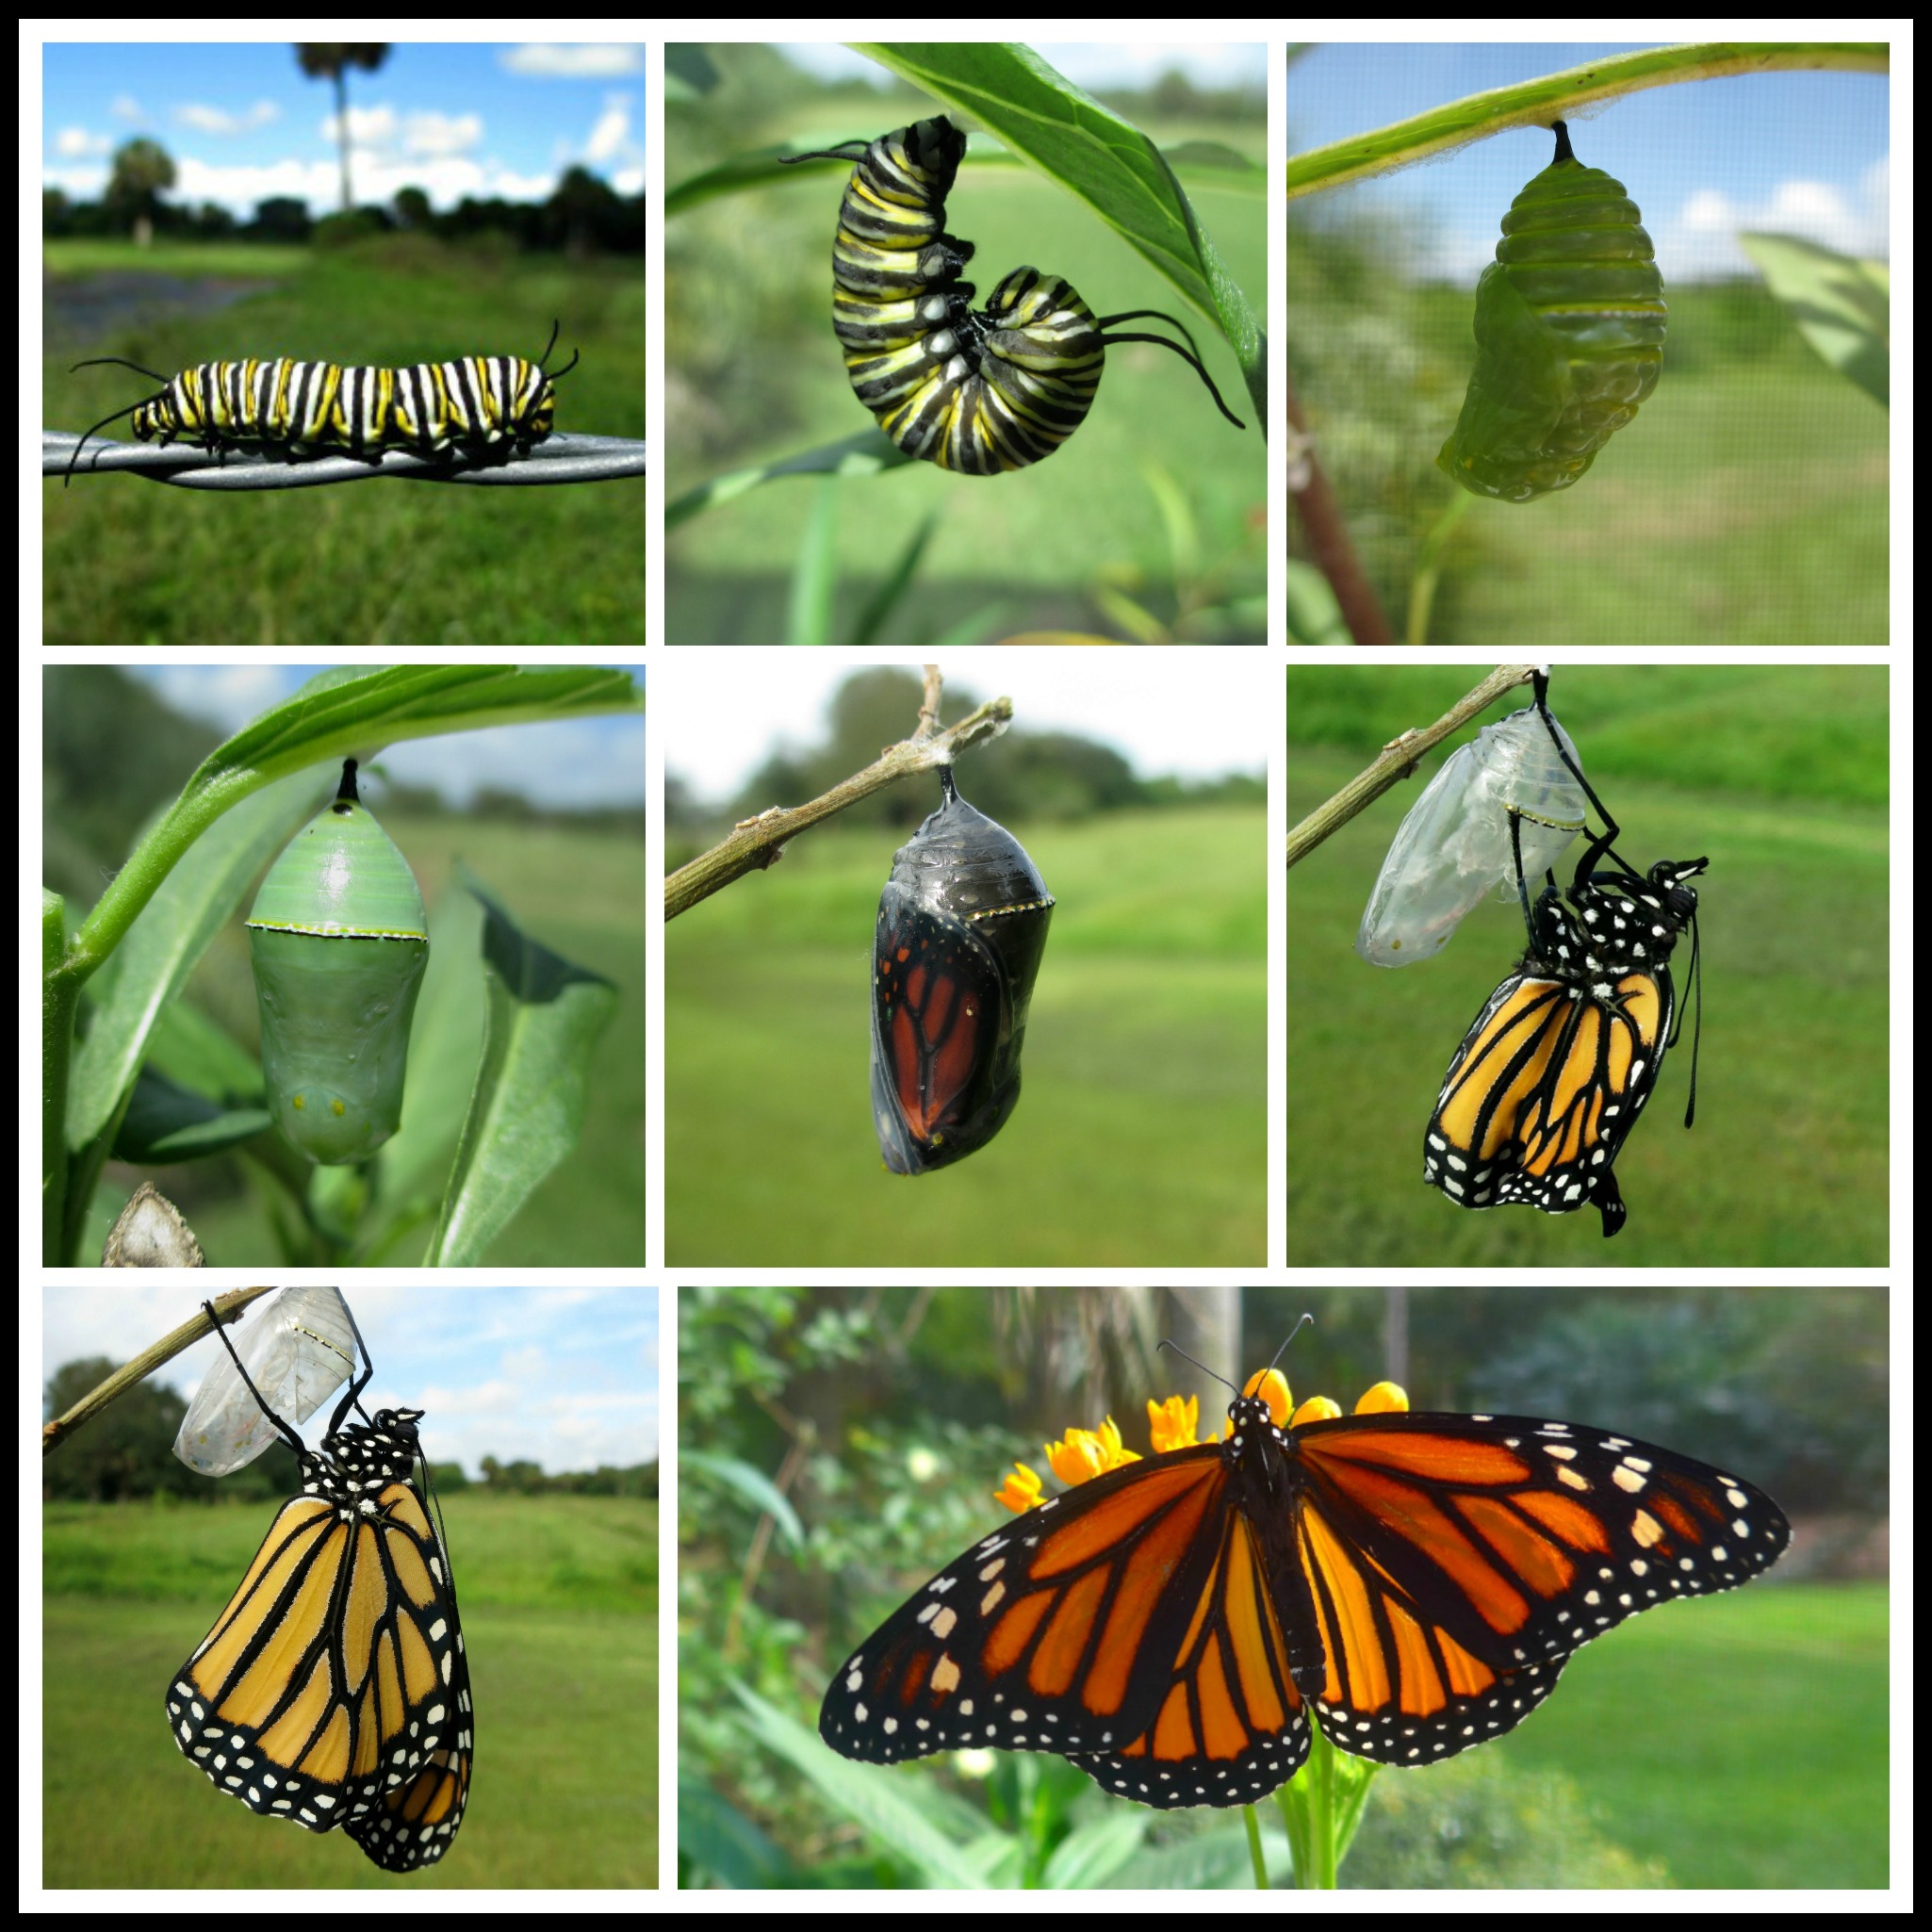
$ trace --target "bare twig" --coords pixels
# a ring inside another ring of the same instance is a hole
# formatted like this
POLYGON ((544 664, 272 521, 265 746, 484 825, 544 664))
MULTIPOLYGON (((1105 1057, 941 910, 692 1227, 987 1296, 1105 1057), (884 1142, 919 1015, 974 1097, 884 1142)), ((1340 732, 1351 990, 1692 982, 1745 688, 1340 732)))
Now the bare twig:
MULTIPOLYGON (((1339 503, 1310 439, 1307 444, 1298 487, 1291 488, 1296 509, 1313 548, 1316 560, 1334 595, 1344 621, 1356 646, 1393 646, 1396 641, 1357 552, 1339 503)), ((1286 388, 1286 408, 1290 431, 1305 434, 1308 428, 1291 381, 1286 388)))
POLYGON ((1412 772, 1420 758, 1514 687, 1531 681, 1533 666, 1505 665, 1498 668, 1431 727, 1410 729, 1387 745, 1376 761, 1292 829, 1286 839, 1286 864, 1291 868, 1356 814, 1412 772))
MULTIPOLYGON (((51 1453, 77 1429, 174 1356, 214 1330, 206 1315, 198 1305, 189 1319, 129 1361, 79 1400, 66 1414, 42 1425, 42 1455, 51 1453)), ((260 1297, 275 1292, 270 1285, 244 1288, 208 1297, 215 1304, 217 1317, 224 1321, 260 1297)))
POLYGON ((913 742, 925 742, 936 735, 940 729, 939 712, 942 683, 940 668, 935 663, 924 665, 924 683, 922 703, 916 729, 912 736, 913 742))
POLYGON ((939 672, 933 665, 926 672, 925 700, 914 736, 886 749, 876 761, 808 804, 794 808, 773 808, 737 826, 726 839, 666 877, 664 916, 668 921, 752 871, 769 868, 791 838, 870 794, 909 776, 953 762, 958 755, 1002 734, 1014 712, 1010 696, 992 699, 954 726, 923 737, 928 706, 937 721, 939 672))

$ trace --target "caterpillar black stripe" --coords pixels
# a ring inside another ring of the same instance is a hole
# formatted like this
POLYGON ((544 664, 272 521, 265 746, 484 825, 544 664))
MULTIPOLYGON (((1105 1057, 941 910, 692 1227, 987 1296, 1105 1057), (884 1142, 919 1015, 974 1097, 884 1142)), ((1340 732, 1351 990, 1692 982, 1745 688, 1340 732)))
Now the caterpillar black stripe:
POLYGON ((202 364, 169 378, 121 358, 95 358, 74 368, 112 365, 130 368, 163 385, 157 393, 103 419, 80 437, 67 469, 69 482, 85 443, 106 426, 128 416, 134 437, 166 446, 179 437, 212 452, 246 446, 297 458, 321 451, 340 451, 368 461, 393 450, 429 456, 451 450, 475 458, 526 454, 553 432, 556 381, 577 366, 578 356, 554 372, 545 367, 559 332, 556 325, 540 359, 478 356, 401 368, 337 365, 276 358, 202 364))
POLYGON ((1098 389, 1107 346, 1137 340, 1169 348, 1193 367, 1226 419, 1243 429, 1219 394, 1184 323, 1162 311, 1144 310, 1097 318, 1066 279, 1022 266, 998 282, 982 311, 971 306, 975 285, 959 279, 974 246, 945 232, 945 205, 966 149, 966 137, 941 115, 886 134, 872 141, 785 157, 788 161, 830 158, 856 162, 841 207, 833 257, 835 326, 854 391, 895 445, 908 455, 962 474, 988 475, 1022 468, 1051 455, 1084 421, 1098 389), (1178 329, 1187 347, 1153 334, 1119 332, 1118 323, 1157 318, 1178 329))

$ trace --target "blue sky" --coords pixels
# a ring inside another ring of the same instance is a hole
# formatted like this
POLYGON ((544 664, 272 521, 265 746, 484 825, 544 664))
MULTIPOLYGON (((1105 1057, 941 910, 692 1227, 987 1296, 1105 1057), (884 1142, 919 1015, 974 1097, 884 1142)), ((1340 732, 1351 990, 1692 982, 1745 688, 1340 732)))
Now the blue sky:
MULTIPOLYGON (((356 1280, 342 1286, 377 1371, 363 1398, 364 1408, 412 1406, 426 1411, 423 1433, 434 1462, 458 1462, 476 1479, 483 1456, 536 1462, 549 1474, 642 1463, 657 1453, 660 1439, 658 1292, 653 1288, 378 1286, 356 1280)), ((42 1289, 41 1388, 61 1365, 97 1354, 120 1363, 179 1327, 213 1289, 154 1286, 136 1284, 105 1287, 61 1286, 42 1289)), ((210 1335, 155 1372, 156 1380, 188 1399, 221 1344, 210 1335)), ((312 1446, 319 1443, 333 1403, 300 1430, 312 1446)))
MULTIPOLYGON (((596 44, 396 42, 376 72, 350 71, 352 184, 358 204, 385 203, 402 186, 419 187, 439 210, 468 197, 533 202, 548 197, 565 168, 581 165, 627 196, 643 190, 647 69, 643 42, 596 44)), ((90 201, 100 196, 114 151, 136 136, 156 140, 175 161, 178 203, 214 202, 244 216, 270 195, 302 198, 317 217, 339 206, 339 177, 333 85, 303 76, 289 41, 253 43, 68 42, 43 48, 43 183, 90 201)))
MULTIPOLYGON (((1752 273, 1735 237, 1744 229, 1793 234, 1852 254, 1889 256, 1890 81, 1882 75, 1805 71, 1652 88, 1596 108, 1570 123, 1577 156, 1622 180, 1641 209, 1667 281, 1752 273)), ((1286 90, 1286 146, 1290 154, 1375 129, 1475 93, 1567 70, 1643 43, 1442 43, 1320 44, 1289 65, 1286 90)), ((1502 214, 1525 183, 1552 158, 1547 132, 1513 130, 1359 187, 1294 201, 1297 217, 1318 221, 1389 220, 1416 241, 1413 268, 1420 275, 1470 282, 1493 255, 1502 214)))
MULTIPOLYGON (((385 773, 396 782, 436 786, 452 806, 467 805, 478 787, 515 790, 541 806, 566 809, 641 805, 645 797, 645 719, 619 714, 404 741, 385 748, 379 761, 385 773)), ((123 673, 147 683, 180 712, 231 731, 289 695, 324 666, 277 663, 214 666, 127 665, 123 673)), ((626 666, 642 686, 644 667, 626 666)))
MULTIPOLYGON (((1115 748, 1142 778, 1175 775, 1197 778, 1230 772, 1265 773, 1275 715, 1255 702, 1254 666, 1238 651, 1165 650, 1125 651, 956 649, 944 657, 948 696, 942 702, 942 722, 954 723, 966 712, 954 689, 970 689, 979 701, 1004 694, 1014 698, 1016 725, 1034 731, 1060 729, 1083 733, 1115 748)), ((675 726, 665 743, 666 769, 711 803, 727 799, 781 745, 806 749, 823 742, 828 701, 859 665, 815 653, 768 653, 754 679, 725 651, 686 650, 652 667, 657 691, 671 690, 675 726)))

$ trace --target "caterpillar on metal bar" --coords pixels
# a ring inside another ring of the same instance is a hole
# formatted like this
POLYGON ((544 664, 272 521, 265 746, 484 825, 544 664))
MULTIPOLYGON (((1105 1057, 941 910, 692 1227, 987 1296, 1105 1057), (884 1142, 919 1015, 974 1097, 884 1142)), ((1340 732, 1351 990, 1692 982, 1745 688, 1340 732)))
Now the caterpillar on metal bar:
POLYGON ((1021 1057, 1030 1003, 1055 900, 1018 840, 959 797, 949 765, 940 769, 943 803, 897 853, 878 907, 874 958, 871 1087, 876 1127, 883 1159, 894 1173, 916 1174, 952 1163, 988 1145, 1019 1100, 1021 1057))
POLYGON ((1082 424, 1097 393, 1108 346, 1136 340, 1169 348, 1194 368, 1223 416, 1238 429, 1245 427, 1222 401, 1185 324, 1164 312, 1150 309, 1097 318, 1066 279, 1023 266, 999 280, 982 311, 972 308, 974 285, 958 279, 975 247, 945 232, 945 204, 966 148, 966 136, 943 115, 887 133, 872 141, 784 157, 789 163, 827 157, 856 162, 841 205, 833 255, 835 328, 854 392, 895 445, 908 455, 962 474, 991 475, 1026 467, 1050 455, 1082 424), (1120 331, 1119 323, 1158 318, 1179 330, 1187 347, 1157 335, 1120 331))
POLYGON ((1667 316, 1652 243, 1620 181, 1575 160, 1564 123, 1557 121, 1555 160, 1519 192, 1502 222, 1503 237, 1479 283, 1474 324, 1478 356, 1457 425, 1437 457, 1438 467, 1474 495, 1520 503, 1576 483, 1613 434, 1630 421, 1657 385, 1667 316))
POLYGON ((265 1087, 276 1126, 292 1144, 321 1165, 346 1165, 368 1157, 393 1135, 400 1122, 410 1029, 429 951, 424 903, 402 854, 358 799, 353 759, 345 761, 337 796, 285 850, 265 879, 247 922, 259 1009, 265 1087))
POLYGON ((160 391, 97 422, 77 442, 65 477, 69 483, 85 442, 109 424, 129 416, 134 437, 165 446, 179 437, 214 453, 247 445, 295 458, 335 450, 367 461, 397 450, 428 457, 450 450, 473 458, 524 454, 552 434, 556 382, 577 366, 578 354, 555 372, 545 368, 561 325, 553 322, 552 336, 536 363, 516 356, 478 357, 394 368, 273 359, 203 364, 169 378, 121 358, 96 358, 74 368, 112 365, 129 368, 162 385, 160 391))

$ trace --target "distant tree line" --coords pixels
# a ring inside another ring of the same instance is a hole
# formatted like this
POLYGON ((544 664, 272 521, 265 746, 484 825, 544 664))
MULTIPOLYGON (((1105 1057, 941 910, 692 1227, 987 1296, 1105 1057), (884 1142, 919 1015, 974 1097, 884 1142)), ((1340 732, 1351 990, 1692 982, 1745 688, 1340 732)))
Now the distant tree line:
MULTIPOLYGON (((172 1449, 188 1404, 171 1387, 151 1378, 125 1393, 84 1426, 42 1465, 42 1500, 123 1502, 165 1494, 194 1501, 282 1498, 295 1493, 299 1480, 293 1454, 279 1441, 254 1462, 214 1482, 176 1459, 172 1449)), ((523 1495, 569 1494, 654 1498, 659 1496, 659 1466, 656 1459, 633 1465, 548 1475, 537 1463, 521 1460, 503 1462, 485 1456, 481 1482, 472 1482, 458 1464, 431 1464, 434 1482, 442 1493, 473 1488, 523 1495)), ((102 1357, 64 1365, 49 1384, 47 1414, 61 1415, 115 1371, 119 1365, 102 1357)), ((321 1439, 314 1417, 304 1430, 313 1446, 321 1439)))
POLYGON ((646 244, 646 198, 620 196, 603 180, 579 167, 567 169, 549 196, 538 203, 467 198, 450 210, 438 213, 419 187, 400 188, 388 202, 315 217, 304 200, 285 196, 265 197, 247 219, 216 203, 190 206, 166 198, 174 179, 173 164, 155 142, 140 139, 117 152, 107 186, 99 201, 76 201, 57 187, 42 189, 44 238, 162 237, 177 241, 225 241, 330 246, 380 235, 410 234, 452 243, 472 243, 484 237, 506 237, 520 251, 562 253, 571 255, 641 254, 646 244))

